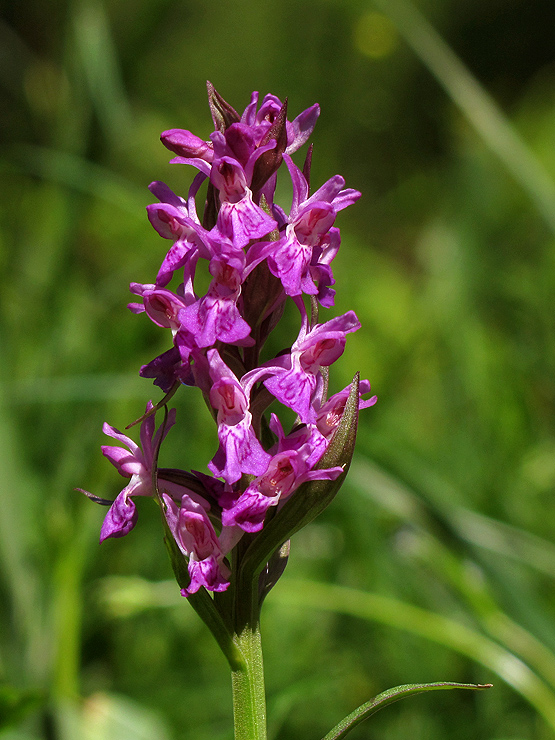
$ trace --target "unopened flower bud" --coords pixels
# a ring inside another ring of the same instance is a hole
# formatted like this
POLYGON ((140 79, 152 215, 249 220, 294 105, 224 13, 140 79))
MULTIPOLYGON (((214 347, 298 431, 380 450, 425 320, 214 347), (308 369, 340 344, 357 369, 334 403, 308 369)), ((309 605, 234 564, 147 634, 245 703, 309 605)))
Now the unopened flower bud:
POLYGON ((213 147, 211 142, 207 142, 187 130, 177 129, 170 129, 162 133, 160 138, 165 147, 179 156, 190 158, 196 158, 211 163, 214 156, 213 147))

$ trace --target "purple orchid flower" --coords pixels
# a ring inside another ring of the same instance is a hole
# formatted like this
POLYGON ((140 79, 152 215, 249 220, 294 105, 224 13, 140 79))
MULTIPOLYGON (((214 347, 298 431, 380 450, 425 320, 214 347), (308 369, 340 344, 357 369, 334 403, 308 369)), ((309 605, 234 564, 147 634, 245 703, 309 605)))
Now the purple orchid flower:
POLYGON ((213 279, 206 295, 180 311, 178 318, 180 325, 190 333, 199 347, 209 347, 214 345, 217 340, 230 344, 249 346, 255 342, 249 336, 251 328, 242 317, 236 303, 241 293, 241 285, 244 278, 245 256, 242 250, 236 250, 230 242, 227 249, 223 243, 219 252, 211 259, 209 269, 213 279))
POLYGON ((181 590, 181 594, 186 597, 196 592, 203 586, 210 591, 220 592, 228 589, 230 570, 224 561, 225 556, 237 543, 243 534, 241 530, 235 527, 224 527, 218 538, 207 514, 207 508, 192 498, 189 492, 182 495, 179 507, 169 495, 162 495, 165 506, 165 515, 170 530, 183 554, 187 557, 190 582, 187 588, 181 590))
MULTIPOLYGON (((256 137, 260 142, 264 137, 280 113, 283 105, 279 98, 269 93, 265 96, 257 113, 259 94, 255 90, 252 94, 250 103, 245 109, 241 117, 241 122, 245 123, 256 131, 256 137)), ((291 122, 286 121, 287 141, 286 153, 291 154, 298 150, 310 137, 320 113, 320 106, 317 103, 304 111, 291 122)))
MULTIPOLYGON (((134 528, 137 518, 136 508, 132 496, 146 496, 151 497, 155 495, 152 482, 154 454, 175 421, 175 410, 171 410, 165 423, 156 430, 154 415, 148 415, 141 424, 140 432, 141 446, 137 445, 132 439, 107 423, 103 424, 103 432, 126 446, 128 450, 123 447, 103 445, 102 452, 117 469, 122 476, 131 480, 115 499, 105 517, 100 534, 100 542, 110 537, 123 537, 134 528)), ((183 489, 180 485, 159 478, 159 488, 171 495, 180 496, 183 489)), ((150 400, 145 408, 147 413, 154 407, 150 400)), ((202 501, 201 497, 195 494, 197 501, 202 501)))
MULTIPOLYGON (((318 429, 324 437, 328 440, 332 438, 338 426, 344 411, 346 402, 350 392, 351 384, 342 390, 330 397, 318 410, 316 424, 318 429)), ((359 383, 359 411, 372 406, 377 402, 377 396, 375 395, 366 400, 362 400, 362 395, 369 393, 371 389, 369 380, 361 380, 359 383)))
POLYGON ((179 129, 172 129, 162 132, 160 139, 166 148, 175 153, 179 156, 187 158, 197 158, 205 161, 211 163, 213 159, 213 147, 211 143, 204 141, 194 134, 187 130, 179 129))
POLYGON ((170 163, 190 164, 198 168, 204 175, 209 176, 212 184, 219 194, 220 205, 215 229, 215 233, 231 240, 239 248, 246 246, 250 241, 262 238, 276 227, 276 222, 253 201, 253 194, 249 187, 257 159, 276 145, 275 140, 255 149, 244 166, 229 154, 229 148, 223 134, 217 131, 210 135, 214 143, 215 156, 211 165, 202 159, 177 156, 170 163))
POLYGON ((326 450, 330 440, 324 436, 316 425, 312 424, 304 424, 296 425, 288 435, 285 435, 283 428, 279 419, 276 414, 272 413, 269 424, 270 429, 276 437, 277 441, 271 451, 280 452, 291 450, 298 450, 307 444, 310 444, 311 452, 308 458, 306 458, 306 464, 308 468, 314 467, 321 458, 326 450))
POLYGON ((178 196, 164 183, 157 181, 150 184, 149 189, 161 202, 147 206, 147 215, 152 225, 161 236, 175 241, 163 261, 156 279, 156 287, 165 287, 171 280, 174 272, 185 266, 185 281, 192 281, 196 263, 199 257, 209 259, 211 255, 207 232, 200 224, 194 204, 194 197, 201 181, 206 176, 196 178, 190 190, 188 202, 178 196))
MULTIPOLYGON (((250 103, 245 109, 238 123, 231 124, 225 131, 226 139, 233 156, 244 164, 266 135, 281 111, 283 104, 276 96, 269 94, 264 97, 258 111, 259 92, 253 92, 250 103)), ((165 147, 184 159, 199 159, 211 164, 214 158, 214 146, 212 141, 204 141, 190 131, 181 129, 170 129, 161 134, 160 138, 165 147)), ((305 144, 313 130, 320 112, 319 105, 315 104, 301 113, 292 122, 286 121, 287 143, 286 154, 292 154, 305 144)))
POLYGON ((325 289, 334 282, 330 265, 339 248, 339 230, 330 233, 338 211, 355 202, 360 196, 360 192, 350 189, 343 189, 345 182, 339 174, 331 178, 309 198, 306 177, 285 153, 284 158, 290 172, 293 183, 293 198, 290 216, 286 217, 280 209, 275 211, 284 225, 284 234, 278 241, 257 243, 250 248, 248 256, 249 261, 267 258, 270 271, 280 279, 288 296, 297 296, 303 293, 322 297, 326 305, 333 304, 333 294, 325 289), (323 280, 321 289, 315 281, 323 280))
MULTIPOLYGON (((190 579, 182 594, 188 597, 202 589, 219 593, 229 588, 231 563, 239 565, 245 552, 226 558, 246 532, 255 535, 269 520, 268 511, 277 510, 295 495, 291 513, 305 517, 292 528, 287 516, 274 519, 268 537, 275 545, 328 503, 337 491, 352 452, 356 430, 356 402, 349 401, 351 385, 326 400, 327 386, 322 369, 336 361, 344 351, 347 335, 361 326, 353 310, 318 325, 307 314, 305 295, 313 296, 325 308, 334 304, 332 263, 340 247, 340 230, 334 225, 338 213, 361 197, 337 174, 309 195, 310 150, 302 173, 290 156, 307 142, 320 112, 314 104, 290 122, 287 118, 287 102, 268 94, 260 101, 256 91, 241 115, 208 83, 209 104, 215 129, 206 142, 187 130, 171 129, 161 134, 162 143, 175 154, 171 162, 192 165, 197 171, 185 198, 157 180, 148 187, 159 202, 147 205, 148 219, 159 235, 170 242, 153 284, 131 283, 130 290, 139 298, 128 306, 135 313, 146 313, 153 323, 171 331, 173 346, 142 367, 139 375, 150 378, 167 394, 157 406, 167 403, 180 384, 199 387, 217 424, 218 447, 205 473, 157 467, 158 449, 176 416, 173 409, 157 429, 151 401, 140 427, 141 445, 107 423, 103 431, 121 446, 102 446, 103 453, 128 481, 113 503, 87 494, 95 501, 111 505, 101 528, 101 539, 125 536, 135 525, 137 516, 135 496, 153 496, 161 504, 171 536, 170 558, 180 584, 184 556, 190 579), (268 361, 261 360, 264 346, 281 317, 287 298, 295 303, 302 319, 299 334, 289 350, 268 361), (274 202, 278 170, 284 159, 293 190, 290 214, 274 202), (286 435, 277 415, 271 413, 268 430, 264 413, 274 400, 297 413, 296 426, 286 435), (211 280, 207 291, 198 291, 197 268, 203 259, 211 280), (195 203, 203 182, 206 186, 204 215, 200 221, 195 203), (340 428, 344 443, 340 445, 335 431, 340 428), (326 481, 315 486, 302 486, 309 481, 326 481), (325 458, 329 467, 319 468, 325 458)), ((359 410, 375 404, 368 381, 359 382, 359 410)), ((258 586, 266 590, 278 576, 273 555, 258 586)), ((233 603, 244 583, 229 596, 233 603)))
MULTIPOLYGON (((148 363, 142 366, 139 372, 141 377, 154 379, 154 384, 161 388, 165 393, 169 392, 176 382, 180 382, 186 385, 194 385, 194 377, 188 357, 191 353, 192 347, 181 340, 180 346, 182 351, 176 346, 158 356, 148 363), (186 360, 183 359, 182 352, 186 345, 188 350, 186 360)), ((176 338, 180 338, 180 332, 177 332, 176 338)))
POLYGON ((165 288, 159 288, 153 284, 130 283, 130 291, 142 297, 144 303, 128 303, 128 308, 134 313, 146 312, 150 319, 158 326, 171 329, 174 335, 181 328, 180 313, 195 300, 194 295, 187 294, 180 296, 165 288))
POLYGON ((305 482, 313 480, 334 480, 342 473, 343 468, 339 466, 325 469, 313 469, 327 448, 327 441, 316 427, 312 425, 304 426, 285 438, 280 422, 273 413, 270 426, 278 438, 274 453, 264 474, 255 479, 240 496, 223 500, 222 523, 229 526, 236 525, 248 532, 255 532, 262 529, 266 513, 270 507, 280 505, 288 498, 305 482))
POLYGON ((316 296, 319 303, 326 308, 334 306, 335 290, 330 287, 336 283, 331 268, 331 263, 337 254, 340 244, 340 234, 339 229, 335 227, 331 227, 327 234, 323 238, 320 245, 313 247, 312 256, 308 269, 311 277, 314 283, 318 288, 316 296))
POLYGON ((223 361, 217 350, 208 350, 207 357, 212 385, 209 395, 211 405, 217 412, 218 435, 220 447, 208 467, 218 477, 222 477, 230 485, 239 480, 242 474, 260 475, 266 470, 270 456, 262 447, 252 427, 252 415, 249 409, 249 399, 252 383, 241 383, 235 375, 223 361))
POLYGON ((229 157, 223 157, 213 163, 211 181, 219 191, 221 204, 215 228, 218 234, 230 240, 238 247, 245 247, 250 241, 260 239, 276 228, 277 224, 274 219, 269 216, 253 201, 252 192, 248 187, 246 174, 238 162, 229 157))
POLYGON ((309 330, 307 313, 302 300, 296 300, 302 317, 302 326, 298 337, 292 346, 290 353, 279 356, 245 375, 242 380, 251 384, 267 375, 271 375, 262 382, 274 397, 297 413, 302 423, 316 423, 316 414, 314 404, 321 395, 323 379, 320 370, 320 366, 329 366, 341 356, 345 348, 346 334, 358 330, 360 323, 354 312, 350 311, 323 324, 318 324, 309 330))

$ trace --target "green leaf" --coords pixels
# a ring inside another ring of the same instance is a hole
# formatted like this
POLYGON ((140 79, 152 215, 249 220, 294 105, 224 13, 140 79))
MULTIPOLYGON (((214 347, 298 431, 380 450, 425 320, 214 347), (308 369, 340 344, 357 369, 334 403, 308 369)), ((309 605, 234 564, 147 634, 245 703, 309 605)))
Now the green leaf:
POLYGON ((332 611, 384 624, 392 628, 399 629, 432 641, 467 657, 492 671, 522 696, 545 720, 549 727, 555 730, 555 692, 522 661, 508 649, 477 631, 453 619, 382 594, 364 592, 356 589, 306 580, 295 581, 288 578, 282 585, 276 598, 289 610, 292 604, 305 610, 309 608, 332 611))
POLYGON ((322 740, 339 740, 344 737, 355 727, 381 709, 401 699, 424 692, 456 688, 463 689, 479 690, 491 688, 492 684, 466 684, 451 682, 436 682, 424 684, 411 684, 403 685, 384 691, 352 712, 339 723, 322 740))

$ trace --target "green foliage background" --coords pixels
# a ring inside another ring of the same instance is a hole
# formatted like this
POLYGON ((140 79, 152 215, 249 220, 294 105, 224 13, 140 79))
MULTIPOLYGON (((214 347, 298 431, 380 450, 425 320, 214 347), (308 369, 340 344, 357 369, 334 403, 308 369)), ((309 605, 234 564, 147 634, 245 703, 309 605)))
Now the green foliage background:
MULTIPOLYGON (((0 28, 0 271, 0 471, 0 735, 11 740, 230 740, 231 698, 226 665, 206 630, 173 585, 155 506, 140 500, 140 524, 129 537, 96 544, 103 512, 73 490, 77 485, 112 498, 122 483, 99 453, 103 420, 123 428, 158 391, 137 376, 138 367, 168 346, 162 331, 126 311, 128 282, 151 282, 166 247, 145 219, 149 182, 156 178, 185 193, 192 173, 170 165, 157 135, 176 126, 207 136, 211 129, 204 84, 207 78, 240 111, 253 89, 288 97, 292 115, 319 101, 323 111, 314 136, 313 185, 339 172, 364 195, 359 204, 340 215, 343 240, 335 269, 339 299, 332 315, 354 308, 362 323, 332 375, 332 390, 343 388, 358 368, 372 383, 380 402, 363 414, 353 471, 332 507, 294 539, 288 570, 265 604, 263 627, 271 739, 319 738, 357 705, 395 684, 442 680, 495 683, 489 693, 444 692, 396 704, 352 732, 353 739, 547 740, 555 731, 554 489, 555 485, 555 94, 554 6, 550 0, 418 0, 419 11, 406 0, 179 2, 172 0, 30 0, 24 4, 3 1, 0 28)), ((198 397, 184 389, 177 398, 178 424, 168 439, 162 464, 201 469, 214 453, 215 432, 198 397)))

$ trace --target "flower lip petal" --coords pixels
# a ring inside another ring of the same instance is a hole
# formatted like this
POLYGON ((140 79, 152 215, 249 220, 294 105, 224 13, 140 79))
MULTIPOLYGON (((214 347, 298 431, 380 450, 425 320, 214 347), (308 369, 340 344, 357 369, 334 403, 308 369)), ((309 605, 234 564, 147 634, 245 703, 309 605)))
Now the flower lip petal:
POLYGON ((137 519, 137 514, 135 505, 132 499, 127 495, 127 489, 124 489, 116 498, 105 517, 101 528, 100 537, 100 542, 112 537, 117 538, 122 537, 129 533, 135 526, 137 519))

